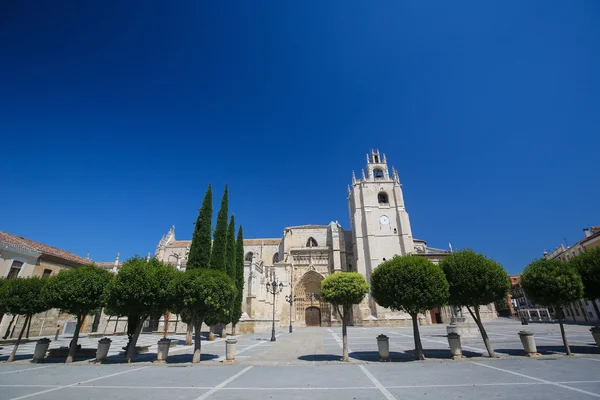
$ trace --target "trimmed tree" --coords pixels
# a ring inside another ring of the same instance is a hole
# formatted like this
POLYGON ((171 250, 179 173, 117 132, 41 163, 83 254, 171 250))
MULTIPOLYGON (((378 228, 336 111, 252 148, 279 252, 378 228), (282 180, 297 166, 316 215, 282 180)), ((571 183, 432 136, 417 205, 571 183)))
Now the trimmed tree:
POLYGON ((600 311, 595 299, 600 298, 600 247, 596 247, 572 258, 569 262, 578 272, 581 277, 584 288, 584 297, 592 302, 597 316, 600 318, 600 311))
POLYGON ((564 316, 562 311, 562 307, 582 298, 584 291, 584 287, 582 280, 574 266, 557 259, 549 260, 543 258, 534 261, 526 267, 520 277, 520 284, 525 292, 534 303, 548 307, 554 307, 557 311, 561 333, 567 356, 572 354, 571 353, 565 333, 563 322, 564 316))
POLYGON ((186 266, 187 270, 202 268, 208 268, 210 263, 212 243, 212 190, 211 185, 209 185, 204 197, 195 226, 186 266))
POLYGON ((236 336, 236 325, 240 320, 242 313, 243 292, 244 286, 244 258, 243 235, 242 225, 240 226, 238 232, 236 243, 236 258, 235 256, 236 272, 235 280, 237 293, 232 313, 232 334, 236 336))
POLYGON ((44 293, 47 303, 50 308, 57 308, 66 313, 75 315, 77 320, 76 327, 70 346, 69 353, 65 363, 72 363, 76 353, 80 330, 86 316, 96 312, 103 304, 103 294, 106 287, 113 277, 110 272, 95 265, 86 265, 73 269, 66 269, 62 270, 55 276, 49 279, 44 289, 44 293))
POLYGON ((170 290, 173 299, 174 309, 183 310, 187 310, 195 331, 193 363, 200 362, 201 344, 201 339, 200 332, 202 323, 210 316, 219 315, 217 316, 227 315, 230 311, 231 301, 236 295, 235 283, 223 272, 214 270, 197 269, 178 273, 176 277, 171 283, 170 290))
POLYGON ((6 281, 0 291, 0 304, 4 304, 4 309, 9 313, 15 315, 25 315, 25 320, 17 340, 7 362, 13 362, 25 330, 33 315, 39 313, 46 311, 50 308, 46 303, 45 299, 42 293, 47 280, 37 277, 32 277, 28 278, 20 278, 6 281))
POLYGON ((227 272, 227 260, 226 256, 227 246, 227 234, 228 226, 227 222, 228 212, 228 188, 226 184, 223 197, 221 203, 221 207, 218 214, 216 224, 210 262, 210 268, 224 272, 227 272))
POLYGON ((479 309, 480 305, 486 305, 505 298, 510 288, 510 281, 508 275, 502 266, 495 261, 471 250, 460 250, 445 258, 440 264, 448 281, 450 294, 449 304, 455 306, 466 307, 479 329, 487 350, 490 357, 496 357, 486 332, 482 323, 479 309))
POLYGON ((330 275, 321 282, 320 294, 324 301, 331 303, 334 306, 342 321, 343 351, 343 361, 349 361, 347 337, 347 320, 350 316, 352 306, 361 302, 369 291, 369 286, 364 277, 358 273, 354 272, 340 272, 330 275))
POLYGON ((418 360, 425 360, 419 330, 418 314, 424 313, 433 308, 442 306, 447 302, 449 295, 449 285, 441 267, 420 256, 408 255, 406 256, 396 256, 377 267, 371 276, 371 292, 375 300, 380 306, 399 311, 404 311, 410 315, 412 319, 415 347, 415 355, 418 360))
POLYGON ((147 261, 143 258, 136 256, 126 261, 114 278, 106 287, 105 294, 107 313, 111 315, 128 316, 128 342, 126 355, 127 361, 131 362, 135 353, 135 347, 144 322, 151 314, 164 314, 172 305, 172 299, 169 287, 176 273, 174 268, 161 262, 155 257, 147 261))

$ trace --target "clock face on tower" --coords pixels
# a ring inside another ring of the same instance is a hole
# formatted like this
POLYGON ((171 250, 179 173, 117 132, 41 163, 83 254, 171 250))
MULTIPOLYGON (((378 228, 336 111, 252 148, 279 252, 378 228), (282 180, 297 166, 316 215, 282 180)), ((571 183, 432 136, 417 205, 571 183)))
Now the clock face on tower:
POLYGON ((380 217, 380 223, 381 225, 385 225, 389 224, 390 221, 388 217, 384 215, 380 217))

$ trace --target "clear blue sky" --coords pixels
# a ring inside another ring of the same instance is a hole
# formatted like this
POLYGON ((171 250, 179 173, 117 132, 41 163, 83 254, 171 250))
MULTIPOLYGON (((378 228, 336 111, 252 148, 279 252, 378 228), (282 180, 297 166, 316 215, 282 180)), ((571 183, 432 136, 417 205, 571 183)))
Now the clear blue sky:
POLYGON ((179 239, 189 239, 207 184, 215 185, 215 215, 225 183, 230 185, 230 206, 248 237, 280 237, 285 226, 336 221, 349 228, 346 193, 353 169, 359 173, 369 148, 379 148, 399 171, 415 236, 437 247, 473 248, 500 261, 511 272, 519 272, 531 260, 566 240, 571 244, 582 237, 582 227, 600 223, 598 150, 600 143, 600 3, 596 1, 462 1, 311 1, 281 2, 269 1, 203 2, 199 1, 3 2, 0 6, 0 165, 2 180, 0 229, 103 261, 154 251, 159 238, 174 224, 179 239))

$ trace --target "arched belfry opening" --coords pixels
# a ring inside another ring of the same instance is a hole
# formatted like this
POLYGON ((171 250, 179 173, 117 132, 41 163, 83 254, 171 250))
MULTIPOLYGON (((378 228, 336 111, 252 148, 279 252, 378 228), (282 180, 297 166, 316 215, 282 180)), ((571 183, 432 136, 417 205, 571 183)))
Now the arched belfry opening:
POLYGON ((277 263, 279 260, 279 253, 277 252, 273 255, 272 262, 273 260, 273 264, 277 263))
POLYGON ((389 198, 387 194, 388 193, 381 191, 383 192, 379 192, 378 197, 378 203, 381 204, 389 204, 389 198))
POLYGON ((320 296, 321 281, 325 278, 316 271, 308 271, 302 277, 296 286, 294 292, 296 298, 295 305, 295 309, 296 313, 295 317, 296 323, 302 326, 316 326, 329 325, 331 318, 331 306, 327 303, 323 302, 320 296))
POLYGON ((375 179, 382 179, 384 178, 384 174, 383 169, 379 168, 374 168, 373 171, 373 175, 375 179))
POLYGON ((247 252, 244 259, 247 262, 252 262, 253 256, 254 255, 253 252, 247 252))
POLYGON ((318 245, 317 240, 312 237, 310 237, 307 241, 306 247, 318 247, 318 245))

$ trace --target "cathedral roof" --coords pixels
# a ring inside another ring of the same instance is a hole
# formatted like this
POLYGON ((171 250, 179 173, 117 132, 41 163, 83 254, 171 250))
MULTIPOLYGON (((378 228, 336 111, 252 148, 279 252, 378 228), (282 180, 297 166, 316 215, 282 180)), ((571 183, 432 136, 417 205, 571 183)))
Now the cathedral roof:
POLYGON ((281 239, 265 238, 267 239, 244 239, 244 245, 250 246, 267 245, 279 245, 281 241, 281 239))
POLYGON ((307 225, 303 225, 297 226, 287 227, 287 229, 321 229, 329 227, 326 225, 319 225, 309 224, 307 225))
POLYGON ((15 235, 0 230, 0 242, 19 248, 39 253, 43 255, 50 256, 74 263, 83 265, 92 263, 90 261, 64 250, 15 235))
POLYGON ((191 245, 192 241, 190 240, 176 240, 169 244, 168 247, 183 248, 188 247, 186 246, 191 245))

